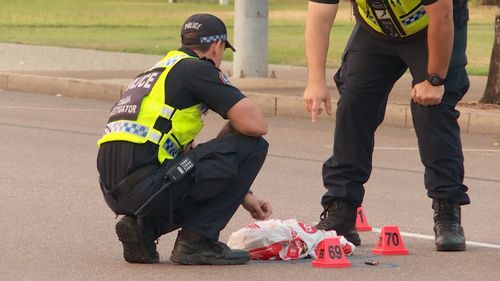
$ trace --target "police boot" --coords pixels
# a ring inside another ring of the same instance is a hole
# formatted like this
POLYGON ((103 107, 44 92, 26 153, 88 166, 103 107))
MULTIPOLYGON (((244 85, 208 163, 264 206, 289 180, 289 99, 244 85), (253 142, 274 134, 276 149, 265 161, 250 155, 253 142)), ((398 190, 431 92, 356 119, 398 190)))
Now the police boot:
POLYGON ((156 249, 155 239, 157 238, 150 226, 147 225, 145 221, 139 221, 132 217, 128 216, 123 216, 117 223, 115 227, 116 233, 123 246, 123 256, 126 261, 130 263, 159 263, 159 255, 156 249))
POLYGON ((207 238, 193 232, 182 229, 178 234, 171 257, 171 261, 179 264, 190 265, 234 265, 247 263, 250 259, 248 252, 241 250, 235 250, 231 249, 225 244, 221 242, 207 238))
POLYGON ((450 203, 446 200, 438 199, 433 199, 434 219, 435 244, 438 251, 464 251, 466 247, 466 242, 461 224, 461 211, 460 206, 456 203, 450 203))
POLYGON ((343 235, 345 238, 356 246, 361 245, 361 240, 358 233, 355 228, 357 211, 357 206, 347 200, 335 199, 329 203, 327 207, 322 213, 320 217, 321 221, 316 225, 316 228, 322 230, 335 230, 338 235, 343 235))

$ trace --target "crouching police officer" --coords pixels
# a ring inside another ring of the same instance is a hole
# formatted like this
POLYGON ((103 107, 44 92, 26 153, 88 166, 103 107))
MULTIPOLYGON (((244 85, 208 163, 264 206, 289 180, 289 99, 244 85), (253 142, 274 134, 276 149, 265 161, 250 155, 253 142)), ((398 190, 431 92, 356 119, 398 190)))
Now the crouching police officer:
POLYGON ((180 228, 171 257, 172 262, 183 264, 243 264, 249 260, 248 252, 233 249, 218 241, 219 234, 241 204, 256 219, 267 219, 272 211, 269 203, 256 197, 249 189, 267 156, 268 143, 261 137, 267 133, 267 124, 260 112, 237 88, 233 87, 219 68, 226 48, 234 49, 228 41, 225 24, 217 17, 207 14, 195 14, 187 19, 181 30, 181 48, 170 52, 150 69, 136 77, 129 85, 122 98, 112 107, 105 133, 98 142, 99 148, 97 166, 100 176, 100 184, 106 203, 115 213, 124 215, 116 225, 116 233, 123 245, 124 259, 131 263, 158 263, 159 258, 155 242, 161 235, 180 228), (193 146, 193 141, 203 126, 202 116, 210 108, 228 121, 216 138, 197 146, 193 146))

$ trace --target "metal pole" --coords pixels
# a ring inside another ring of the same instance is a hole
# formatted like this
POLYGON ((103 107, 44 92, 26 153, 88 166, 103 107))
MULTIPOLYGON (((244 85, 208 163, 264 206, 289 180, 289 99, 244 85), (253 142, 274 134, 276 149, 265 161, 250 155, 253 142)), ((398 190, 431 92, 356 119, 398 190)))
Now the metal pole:
POLYGON ((222 5, 228 5, 228 0, 219 0, 219 4, 222 5))
POLYGON ((246 77, 267 77, 268 73, 268 0, 235 0, 235 23, 234 32, 236 53, 234 53, 233 64, 233 77, 239 78, 246 77))

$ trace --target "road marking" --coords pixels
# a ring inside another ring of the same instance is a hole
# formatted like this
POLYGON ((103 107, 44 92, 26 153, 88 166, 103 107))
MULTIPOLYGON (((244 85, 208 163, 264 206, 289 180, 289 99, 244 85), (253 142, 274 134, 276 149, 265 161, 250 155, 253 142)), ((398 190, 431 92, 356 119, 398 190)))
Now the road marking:
MULTIPOLYGON (((418 148, 416 147, 374 147, 375 150, 401 150, 414 151, 418 151, 418 148)), ((500 149, 483 149, 467 148, 463 148, 462 151, 465 152, 495 152, 500 153, 500 149)), ((326 145, 323 147, 328 148, 330 148, 331 150, 332 146, 330 145, 326 145)))
MULTIPOLYGON (((413 150, 418 151, 418 148, 414 147, 375 147, 375 149, 380 150, 413 150)), ((500 149, 481 149, 467 148, 463 148, 465 149, 461 149, 465 152, 500 152, 500 149)))
MULTIPOLYGON (((434 236, 421 234, 415 233, 404 232, 400 232, 401 236, 412 238, 422 239, 429 240, 434 240, 434 236)), ((496 249, 500 249, 500 245, 494 244, 484 243, 480 242, 468 241, 467 240, 466 245, 487 248, 496 249)), ((379 233, 381 232, 381 229, 377 228, 372 228, 372 232, 379 233)))

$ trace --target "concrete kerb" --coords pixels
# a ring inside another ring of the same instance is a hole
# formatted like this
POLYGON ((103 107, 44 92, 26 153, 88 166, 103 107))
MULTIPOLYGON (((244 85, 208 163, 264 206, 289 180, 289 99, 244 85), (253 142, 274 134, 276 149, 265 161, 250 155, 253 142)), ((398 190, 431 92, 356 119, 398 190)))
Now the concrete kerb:
MULTIPOLYGON (((273 95, 247 92, 247 96, 255 103, 260 106, 266 116, 294 117, 297 118, 310 118, 310 114, 304 110, 303 102, 303 98, 299 96, 273 95)), ((487 112, 489 111, 476 110, 458 106, 457 108, 461 113, 458 121, 463 133, 489 134, 500 135, 500 111, 487 112)), ((413 129, 413 125, 410 106, 403 104, 388 104, 386 108, 385 117, 382 126, 413 129)), ((318 118, 321 119, 333 120, 336 113, 337 105, 337 100, 332 100, 332 115, 330 116, 323 112, 318 118)))
POLYGON ((79 80, 73 79, 68 81, 68 89, 71 89, 71 91, 67 91, 68 96, 89 98, 96 99, 112 101, 117 101, 121 96, 124 90, 122 85, 118 84, 108 83, 101 83, 93 81, 79 80))
POLYGON ((65 79, 57 78, 49 78, 41 76, 25 75, 11 75, 9 74, 7 78, 7 90, 36 93, 44 94, 57 95, 63 95, 67 88, 67 82, 65 79))
POLYGON ((0 89, 7 89, 8 79, 8 74, 4 73, 0 73, 0 89))
POLYGON ((468 120, 467 124, 467 128, 466 132, 473 133, 482 134, 486 132, 496 132, 495 135, 500 135, 500 114, 497 110, 496 114, 488 114, 488 112, 484 112, 479 110, 467 111, 465 116, 468 120))
POLYGON ((246 96, 255 104, 259 107, 264 115, 268 117, 277 116, 277 96, 267 94, 257 93, 247 93, 246 96))
MULTIPOLYGON (((300 96, 288 96, 280 95, 276 97, 276 116, 287 116, 301 118, 311 118, 309 113, 305 111, 303 98, 300 96)), ((323 119, 332 119, 334 118, 324 113, 318 116, 318 118, 323 119)), ((333 111, 332 114, 333 117, 333 111)))
MULTIPOLYGON (((56 95, 112 101, 118 100, 121 96, 126 86, 121 83, 117 83, 71 78, 66 78, 21 74, 16 73, 0 72, 0 89, 14 91, 52 95, 56 95)), ((267 116, 293 117, 296 118, 310 118, 310 114, 304 110, 303 104, 303 100, 301 96, 285 95, 252 92, 247 90, 245 93, 263 112, 267 116)), ((500 112, 496 110, 489 111, 473 109, 457 106, 461 113, 460 117, 458 121, 462 129, 462 132, 468 133, 500 135, 500 112)), ((412 128, 411 112, 409 105, 403 104, 388 104, 386 110, 383 126, 387 126, 403 128, 412 128)), ((319 116, 320 119, 334 120, 337 100, 332 100, 332 115, 330 116, 324 113, 319 116)))
POLYGON ((65 96, 113 101, 117 100, 121 95, 124 87, 120 84, 112 83, 106 83, 99 81, 71 78, 49 77, 45 76, 31 75, 12 73, 0 73, 0 89, 31 93, 65 96))

